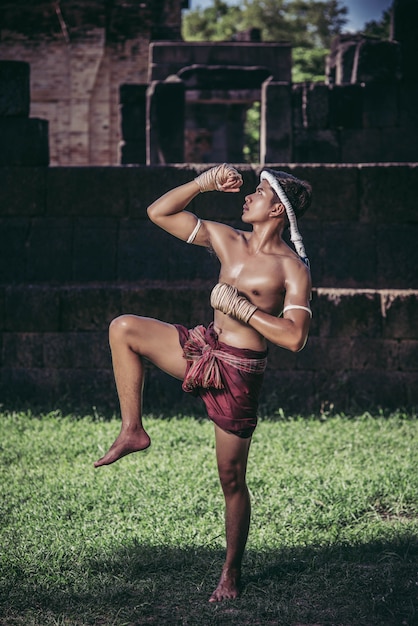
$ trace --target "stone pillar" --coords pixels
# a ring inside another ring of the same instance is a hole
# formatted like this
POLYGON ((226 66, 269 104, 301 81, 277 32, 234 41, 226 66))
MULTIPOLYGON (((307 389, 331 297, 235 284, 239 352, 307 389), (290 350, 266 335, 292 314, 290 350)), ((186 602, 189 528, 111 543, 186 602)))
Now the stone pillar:
POLYGON ((185 90, 184 82, 177 80, 171 82, 153 81, 147 91, 147 122, 146 126, 147 140, 147 164, 159 164, 182 163, 184 158, 185 90))
POLYGON ((260 156, 260 163, 287 163, 292 161, 292 92, 290 83, 274 82, 267 81, 262 84, 261 109, 260 156))
POLYGON ((418 0, 394 0, 392 11, 391 38, 400 43, 402 51, 401 63, 402 65, 402 77, 405 82, 418 84, 418 72, 417 68, 418 48, 418 0))

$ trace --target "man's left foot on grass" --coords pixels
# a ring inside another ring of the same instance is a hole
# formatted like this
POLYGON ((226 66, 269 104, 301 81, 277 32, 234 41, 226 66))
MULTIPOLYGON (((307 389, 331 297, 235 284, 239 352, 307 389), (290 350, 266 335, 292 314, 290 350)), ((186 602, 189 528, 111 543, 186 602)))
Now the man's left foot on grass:
POLYGON ((212 594, 208 602, 218 602, 229 599, 236 599, 240 593, 240 573, 234 570, 229 570, 223 569, 220 580, 217 587, 212 594))

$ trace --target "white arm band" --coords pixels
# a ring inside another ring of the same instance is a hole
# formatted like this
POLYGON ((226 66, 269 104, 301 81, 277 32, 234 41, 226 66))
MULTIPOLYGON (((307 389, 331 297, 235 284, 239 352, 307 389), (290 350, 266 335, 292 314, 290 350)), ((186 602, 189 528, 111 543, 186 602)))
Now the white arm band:
POLYGON ((193 243, 200 228, 202 223, 202 220, 199 218, 195 227, 187 240, 187 244, 191 244, 193 243))
POLYGON ((283 309, 282 314, 284 315, 285 312, 292 309, 296 309, 303 310, 309 313, 309 314, 312 319, 312 312, 310 308, 300 305, 288 305, 283 309))

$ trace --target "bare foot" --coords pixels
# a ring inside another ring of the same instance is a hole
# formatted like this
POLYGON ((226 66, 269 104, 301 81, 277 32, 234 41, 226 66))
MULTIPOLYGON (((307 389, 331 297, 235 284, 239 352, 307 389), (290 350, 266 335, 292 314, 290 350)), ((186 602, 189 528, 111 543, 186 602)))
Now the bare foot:
POLYGON ((122 430, 117 438, 108 451, 104 456, 94 463, 94 467, 99 467, 104 465, 108 465, 131 453, 147 449, 150 445, 151 441, 149 436, 144 429, 139 429, 141 430, 127 432, 122 430))
POLYGON ((219 602, 228 599, 234 599, 238 597, 240 593, 240 572, 237 570, 233 570, 223 569, 220 580, 217 587, 212 594, 208 602, 219 602))

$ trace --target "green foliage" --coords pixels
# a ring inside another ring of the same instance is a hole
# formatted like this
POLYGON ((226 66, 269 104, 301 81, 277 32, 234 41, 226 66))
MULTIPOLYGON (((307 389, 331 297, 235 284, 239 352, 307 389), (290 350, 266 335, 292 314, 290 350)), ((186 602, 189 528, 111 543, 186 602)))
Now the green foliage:
POLYGON ((119 431, 119 420, 102 421, 96 416, 79 419, 57 413, 46 415, 12 413, 0 415, 1 458, 0 467, 1 546, 0 555, 0 626, 62 626, 152 624, 252 625, 257 624, 355 624, 361 626, 413 624, 416 583, 418 515, 416 457, 417 419, 408 415, 344 417, 340 416, 305 419, 288 417, 260 422, 251 448, 248 477, 253 506, 252 526, 244 566, 244 593, 238 601, 214 606, 206 602, 217 581, 224 556, 223 500, 217 476, 212 424, 189 417, 162 419, 146 416, 146 424, 154 444, 148 452, 130 455, 112 466, 95 470, 91 463, 106 450, 119 431))
POLYGON ((260 125, 261 109, 260 102, 254 102, 252 106, 247 111, 246 123, 244 129, 245 143, 243 151, 245 162, 250 163, 260 163, 260 125))
POLYGON ((382 39, 390 39, 391 10, 387 10, 383 12, 381 20, 377 21, 373 20, 366 23, 362 33, 366 35, 376 37, 382 39))
POLYGON ((253 28, 260 29, 262 41, 269 42, 289 41, 294 49, 294 81, 305 80, 323 80, 325 69, 325 57, 328 51, 333 37, 339 33, 346 22, 347 8, 340 5, 339 0, 318 1, 294 0, 244 0, 242 4, 230 5, 220 0, 213 0, 213 5, 203 10, 198 9, 186 13, 183 20, 183 38, 187 41, 224 41, 233 39, 237 33, 253 28))

